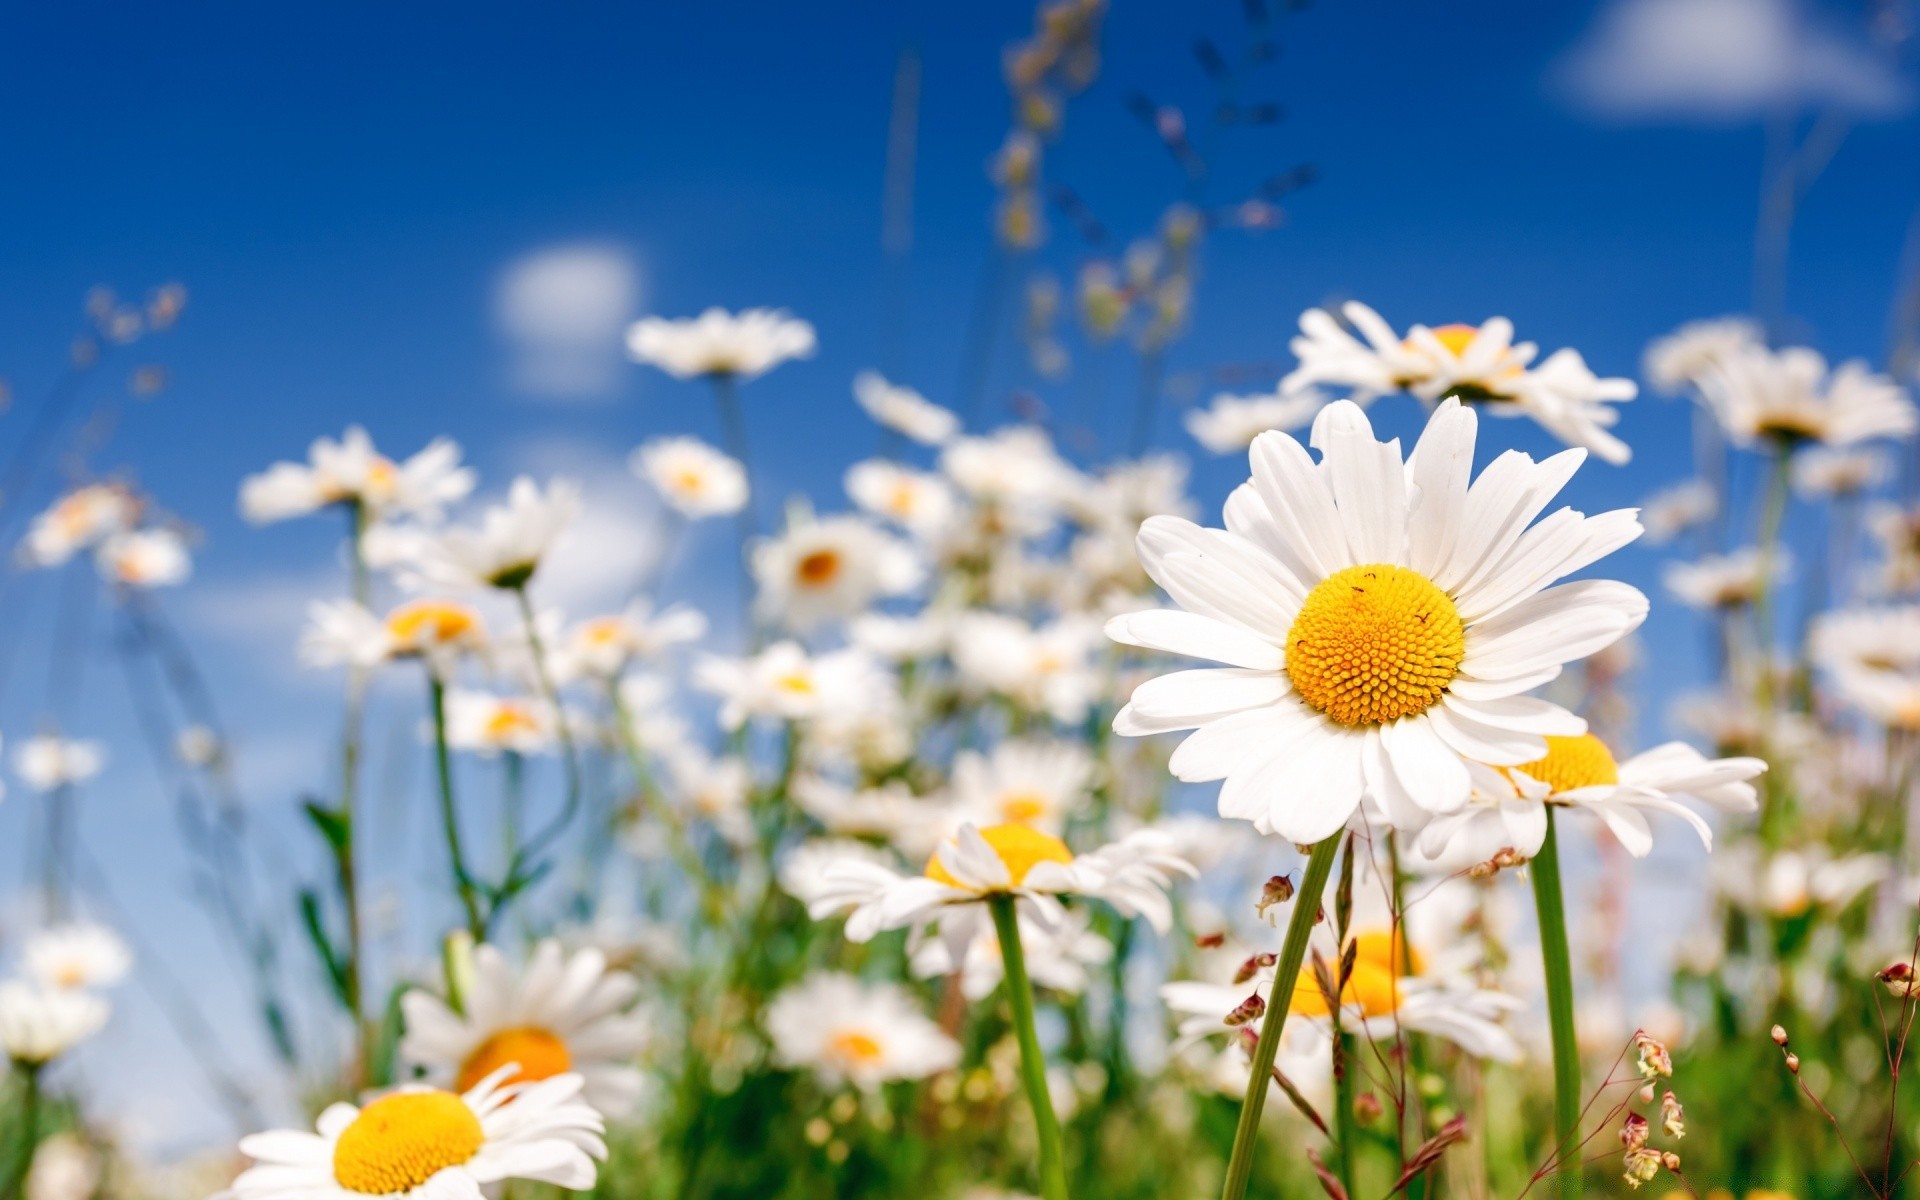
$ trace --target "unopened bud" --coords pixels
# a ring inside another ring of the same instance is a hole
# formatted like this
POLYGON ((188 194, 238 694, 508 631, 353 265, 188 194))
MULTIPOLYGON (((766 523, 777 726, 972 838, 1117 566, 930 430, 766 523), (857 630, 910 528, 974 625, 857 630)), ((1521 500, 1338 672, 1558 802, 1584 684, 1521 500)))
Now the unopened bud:
POLYGON ((1655 1097, 1656 1091, 1655 1086, 1650 1082, 1645 1084, 1638 1090, 1637 1095, 1641 1103, 1651 1103, 1655 1097))
POLYGON ((1678 1172, 1681 1165, 1681 1158, 1676 1152, 1666 1151, 1662 1156, 1662 1163, 1669 1172, 1678 1172))
POLYGON ((1265 1013, 1266 1003, 1258 993, 1254 993, 1242 1002, 1225 1017, 1225 1024, 1231 1027, 1240 1027, 1258 1019, 1265 1013))
POLYGON ((1383 1112, 1383 1107, 1379 1099, 1372 1092, 1364 1092, 1354 1100, 1354 1118, 1361 1127, 1370 1126, 1380 1118, 1383 1112))
POLYGON ((1896 962, 1876 973, 1876 978, 1885 985, 1892 994, 1903 999, 1912 998, 1920 989, 1920 979, 1916 979, 1916 974, 1912 966, 1906 962, 1896 962))
POLYGON ((1684 1111, 1674 1092, 1669 1090, 1664 1093, 1661 1103, 1662 1127, 1668 1135, 1676 1139, 1685 1138, 1684 1111))
POLYGON ((1770 1036, 1774 1043, 1778 1046, 1784 1047, 1788 1044, 1789 1038, 1785 1029, 1780 1024, 1776 1024, 1771 1027, 1770 1036))
POLYGON ((1237 985, 1247 982, 1262 970, 1273 967, 1277 961, 1277 956, 1269 951, 1251 956, 1239 967, 1232 982, 1237 985))
POLYGON ((1797 1076, 1800 1070, 1800 1060, 1798 1055, 1790 1052, 1786 1056, 1785 1060, 1789 1071, 1797 1076))

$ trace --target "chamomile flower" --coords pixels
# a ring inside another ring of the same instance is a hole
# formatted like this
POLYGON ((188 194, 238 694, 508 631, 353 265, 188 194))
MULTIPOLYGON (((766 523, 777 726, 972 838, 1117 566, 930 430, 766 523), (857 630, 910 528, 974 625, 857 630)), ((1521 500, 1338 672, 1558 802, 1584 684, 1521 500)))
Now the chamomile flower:
POLYGON ((953 661, 964 690, 1003 697, 1030 711, 1047 713, 1060 722, 1072 723, 1084 718, 1101 683, 1091 659, 1101 640, 1099 625, 1090 619, 1069 615, 1039 626, 1031 626, 1016 616, 971 610, 955 620, 951 646, 953 661))
POLYGON ((1754 547, 1747 547, 1725 554, 1711 554, 1694 561, 1668 563, 1662 571, 1662 580, 1668 591, 1685 605, 1701 609, 1728 609, 1752 603, 1764 587, 1781 581, 1790 569, 1790 557, 1784 549, 1777 549, 1769 561, 1754 547))
POLYGON ((691 319, 643 318, 629 327, 626 337, 627 350, 634 361, 653 366, 679 379, 722 376, 751 381, 787 361, 811 357, 817 347, 814 327, 780 310, 754 308, 736 314, 714 307, 691 319))
POLYGON ((1650 545, 1665 545, 1681 534, 1698 527, 1717 515, 1719 507, 1718 495, 1713 485, 1704 480, 1692 479, 1664 488, 1648 496, 1642 503, 1640 518, 1645 530, 1644 540, 1650 545))
POLYGON ((503 695, 473 689, 453 688, 445 694, 447 744, 452 748, 494 758, 503 753, 526 755, 549 753, 555 748, 557 734, 552 707, 545 700, 531 696, 503 695))
POLYGON ((1832 674, 1888 672, 1920 672, 1920 605, 1894 605, 1875 608, 1845 609, 1821 614, 1812 624, 1809 637, 1809 653, 1815 665, 1832 674))
POLYGON ((986 901, 1007 895, 1044 928, 1057 927, 1065 912, 1055 896, 1071 893, 1104 900, 1128 916, 1141 916, 1161 932, 1170 926, 1171 908, 1166 892, 1175 875, 1194 875, 1194 868, 1171 852, 1168 839, 1154 830, 1140 830, 1096 851, 1077 856, 1060 839, 1027 825, 1005 824, 980 829, 968 823, 940 842, 922 876, 904 876, 886 866, 849 859, 831 860, 820 867, 820 878, 811 884, 810 913, 816 920, 845 913, 847 939, 861 943, 888 929, 936 925, 956 960, 987 920, 986 901))
POLYGON ((750 843, 754 835, 751 807, 753 784, 751 769, 745 760, 736 756, 710 757, 703 751, 689 747, 665 757, 665 762, 674 786, 674 795, 682 810, 709 824, 726 840, 739 846, 750 843))
POLYGON ((555 668, 561 676, 583 675, 604 680, 616 678, 635 662, 655 659, 674 647, 697 641, 707 633, 707 620, 701 612, 677 604, 656 612, 648 600, 635 600, 622 612, 581 621, 568 628, 562 641, 559 655, 566 661, 555 668))
POLYGON ((459 446, 441 438, 399 464, 378 453, 364 428, 350 427, 338 442, 323 437, 312 443, 307 464, 283 462, 243 481, 240 496, 241 514, 252 523, 261 524, 303 516, 332 505, 359 504, 376 519, 402 515, 436 520, 447 506, 468 496, 475 483, 474 472, 459 465, 459 446))
POLYGON ((652 486, 664 501, 682 516, 693 519, 738 513, 749 500, 749 482, 744 467, 736 460, 694 437, 667 437, 649 441, 634 451, 628 462, 633 473, 652 486))
POLYGON ((815 657, 794 641, 782 641, 744 659, 708 655, 695 664, 694 681, 698 687, 721 698, 720 725, 727 730, 737 729, 751 717, 773 717, 791 720, 809 719, 839 709, 855 709, 862 705, 878 672, 872 661, 859 651, 838 651, 815 657))
POLYGON ((923 445, 936 446, 949 441, 959 430, 960 422, 952 412, 933 403, 913 389, 891 383, 877 372, 863 371, 853 380, 853 393, 861 408, 879 424, 923 445))
POLYGON ((19 550, 21 560, 30 566, 49 567, 62 565, 79 552, 98 545, 109 537, 132 526, 139 514, 140 502, 128 488, 113 484, 94 484, 81 487, 63 496, 52 506, 34 518, 19 550))
POLYGON ((1613 464, 1626 462, 1630 449, 1607 430, 1619 420, 1611 404, 1632 399, 1638 390, 1629 379, 1596 377, 1576 350, 1562 349, 1533 367, 1538 348, 1532 343, 1514 344, 1512 323, 1496 317, 1480 325, 1412 326, 1403 339, 1368 306, 1350 301, 1340 311, 1365 340, 1354 337, 1327 311, 1311 308, 1300 319, 1301 334, 1290 345, 1300 365, 1281 382, 1280 391, 1287 395, 1316 384, 1347 388, 1356 402, 1403 389, 1430 403, 1451 395, 1483 404, 1496 416, 1527 415, 1563 441, 1588 449, 1613 464))
POLYGON ((99 1032, 107 1022, 110 1011, 106 1002, 85 989, 52 987, 44 984, 16 980, 0 983, 0 1049, 11 1061, 38 1067, 56 1059, 99 1032))
POLYGON ((960 822, 951 809, 935 800, 916 796, 906 784, 894 780, 869 787, 854 787, 811 772, 796 779, 792 787, 793 801, 828 833, 842 837, 868 837, 888 842, 909 855, 927 855, 940 837, 960 822))
POLYGON ((1602 740, 1589 733, 1574 737, 1549 737, 1547 754, 1535 762, 1500 769, 1472 763, 1473 798, 1463 810, 1437 817, 1421 831, 1418 846, 1428 856, 1465 845, 1474 860, 1486 860, 1506 848, 1530 859, 1544 843, 1547 805, 1562 806, 1601 820, 1633 857, 1643 857, 1652 849, 1651 814, 1669 814, 1684 820, 1711 849, 1711 828, 1686 802, 1700 803, 1723 812, 1743 813, 1758 810, 1757 792, 1752 780, 1767 770, 1765 761, 1749 757, 1709 759, 1685 743, 1671 742, 1618 762, 1602 740))
POLYGON ((1187 781, 1224 779, 1218 810, 1300 844, 1317 842, 1343 828, 1367 798, 1390 823, 1413 825, 1466 805, 1471 789, 1465 758, 1516 765, 1546 753, 1545 735, 1584 733, 1584 720, 1527 692, 1556 677, 1564 665, 1610 645, 1641 623, 1648 603, 1636 589, 1604 579, 1549 586, 1632 540, 1641 531, 1631 509, 1589 517, 1565 508, 1534 524, 1585 456, 1576 449, 1539 463, 1510 451, 1471 481, 1475 410, 1450 400, 1434 413, 1409 463, 1396 443, 1378 443, 1360 407, 1341 401, 1324 410, 1313 431, 1321 462, 1287 434, 1267 433, 1253 443, 1253 479, 1229 497, 1224 531, 1159 517, 1142 526, 1138 545, 1147 570, 1182 608, 1116 616, 1106 629, 1119 642, 1230 664, 1162 676, 1139 685, 1113 726, 1127 736, 1197 729, 1172 756, 1172 773, 1187 781))
POLYGON ((1080 743, 1061 740, 1024 739, 1001 742, 988 755, 969 750, 955 756, 952 774, 952 799, 960 814, 982 826, 1010 823, 1026 824, 1056 835, 1061 834, 1070 815, 1089 799, 1094 771, 1093 758, 1080 743))
POLYGON ((1224 455, 1244 451, 1259 434, 1272 430, 1288 432, 1307 427, 1329 399, 1325 394, 1311 387, 1292 393, 1279 392, 1247 396, 1219 394, 1206 409, 1196 408, 1185 416, 1184 423, 1188 433, 1208 451, 1224 455))
POLYGON ((407 992, 401 1000, 406 1032, 398 1050, 403 1060, 427 1070, 429 1079, 464 1093, 487 1086, 533 1084, 564 1078, 593 1109, 611 1116, 625 1115, 644 1090, 644 1077, 632 1061, 648 1040, 648 1025, 632 1009, 640 988, 632 975, 609 969, 604 954, 590 947, 567 954, 556 940, 540 941, 523 967, 516 970, 496 947, 481 944, 473 954, 473 979, 458 1011, 436 996, 419 988, 407 992))
POLYGON ((358 1106, 343 1103, 329 1106, 317 1119, 315 1132, 280 1130, 244 1137, 238 1148, 256 1164, 242 1172, 225 1195, 234 1200, 360 1200, 371 1195, 396 1200, 481 1200, 494 1186, 516 1178, 578 1191, 594 1187, 597 1161, 606 1159, 603 1117, 579 1098, 583 1083, 578 1075, 558 1074, 535 1083, 510 1081, 510 1070, 505 1067, 461 1093, 416 1086, 401 1087, 358 1106))
POLYGON ((847 515, 816 518, 801 515, 781 535, 753 547, 750 564, 758 587, 757 604, 764 615, 800 632, 813 629, 827 622, 859 613, 881 598, 901 595, 920 584, 925 570, 912 549, 864 518, 847 515))
POLYGON ((132 965, 132 954, 124 940, 107 927, 89 923, 77 923, 48 928, 35 933, 27 942, 22 957, 25 974, 47 987, 65 989, 102 989, 115 985, 125 978, 132 965))
POLYGON ((854 464, 846 473, 844 485, 849 498, 864 511, 892 522, 919 538, 927 539, 937 536, 952 523, 957 508, 952 488, 940 477, 911 469, 885 459, 870 459, 854 464))
POLYGON ((192 565, 183 536, 176 530, 165 528, 150 528, 117 533, 107 538, 95 552, 96 565, 103 580, 129 588, 147 588, 177 585, 185 581, 191 573, 192 565))
POLYGON ((1763 344, 1762 331, 1756 323, 1744 318, 1720 318, 1690 322, 1649 344, 1643 359, 1643 376, 1656 390, 1669 395, 1677 394, 1752 347, 1763 344))
POLYGON ((1808 499, 1846 498, 1856 496, 1879 486, 1893 477, 1893 465, 1888 455, 1878 447, 1853 448, 1817 445, 1808 447, 1794 455, 1790 467, 1793 486, 1797 494, 1808 499))
POLYGON ((1849 446, 1876 439, 1910 437, 1920 423, 1920 414, 1903 388, 1856 360, 1830 370, 1825 357, 1803 346, 1774 351, 1756 343, 1724 359, 1698 379, 1703 398, 1729 436, 1740 446, 1773 443, 1790 447, 1816 442, 1831 446, 1849 446))
MULTIPOLYGON (((470 606, 443 598, 425 597, 404 603, 391 610, 380 624, 380 634, 385 640, 387 658, 421 658, 438 676, 447 677, 453 663, 462 655, 480 651, 487 646, 487 631, 480 614, 470 606)), ((357 622, 357 618, 343 617, 343 630, 357 622)))
POLYGON ((36 791, 47 792, 86 782, 99 774, 105 763, 105 749, 97 742, 73 739, 48 734, 35 736, 22 743, 15 753, 14 768, 21 780, 36 791))
POLYGON ((447 584, 513 589, 524 586, 580 509, 579 488, 565 480, 552 481, 544 488, 525 476, 513 480, 506 502, 486 510, 478 527, 449 530, 437 539, 422 566, 429 576, 447 584))
POLYGON ((1045 432, 1030 426, 1013 426, 988 435, 959 437, 946 445, 940 456, 941 471, 970 499, 990 511, 992 523, 1019 534, 1039 533, 1050 525, 1072 480, 1071 469, 1059 458, 1045 432))
POLYGON ((869 1092, 890 1081, 925 1078, 958 1065, 961 1047, 921 1011, 911 993, 897 984, 865 982, 843 973, 822 970, 777 995, 768 1008, 766 1022, 776 1061, 785 1068, 812 1070, 830 1088, 845 1084, 869 1092))

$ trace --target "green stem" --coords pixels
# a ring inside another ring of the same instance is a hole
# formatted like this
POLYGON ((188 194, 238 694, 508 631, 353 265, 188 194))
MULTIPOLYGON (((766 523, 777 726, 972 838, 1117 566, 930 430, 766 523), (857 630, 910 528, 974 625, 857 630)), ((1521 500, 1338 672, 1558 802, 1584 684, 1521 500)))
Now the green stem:
POLYGON ((1790 492, 1791 457, 1788 446, 1776 447, 1769 474, 1760 520, 1754 617, 1757 660, 1760 672, 1757 688, 1762 714, 1771 712, 1774 702, 1774 654, 1775 644, 1773 612, 1774 575, 1776 556, 1790 492))
POLYGON ((464 855, 453 786, 445 706, 445 684, 430 672, 429 677, 436 768, 442 829, 448 849, 456 890, 466 917, 468 930, 476 942, 485 942, 487 935, 487 922, 481 911, 476 889, 464 855))
POLYGON ((758 536, 757 505, 760 498, 752 483, 752 471, 746 424, 737 378, 729 373, 716 373, 710 377, 716 409, 728 454, 737 460, 749 477, 750 487, 747 499, 736 515, 739 555, 743 628, 743 640, 757 648, 759 641, 758 627, 753 617, 754 583, 748 555, 758 536))
POLYGON ((509 884, 515 880, 521 862, 533 859, 543 853, 571 822, 580 805, 582 783, 578 752, 564 705, 552 676, 543 640, 540 636, 530 596, 524 583, 512 589, 515 593, 538 683, 543 697, 552 710, 563 754, 566 789, 562 810, 551 822, 528 840, 524 848, 509 866, 509 884))
POLYGON ((1005 984, 1020 1049, 1023 1081, 1033 1113, 1039 1141, 1041 1194, 1045 1200, 1067 1200, 1068 1192, 1061 1132, 1048 1089, 1044 1060, 1035 1025, 1033 994, 1019 934, 1014 896, 997 893, 988 901, 1003 959, 1005 984))
POLYGON ((1272 1081, 1273 1066, 1290 1005, 1292 991, 1305 958, 1308 943, 1341 838, 1334 835, 1315 845, 1296 896, 1276 973, 1273 991, 1253 1054, 1251 1073, 1236 1130, 1221 1200, 1243 1200, 1251 1172, 1253 1154, 1261 1118, 1272 1081))
MULTIPOLYGON (((371 1078, 374 1043, 365 1013, 363 974, 363 929, 359 899, 356 817, 367 678, 365 671, 349 666, 341 749, 340 803, 337 812, 342 834, 335 852, 335 868, 346 925, 346 949, 343 976, 347 1007, 354 1027, 357 1050, 356 1061, 363 1080, 371 1078)), ((363 542, 368 517, 363 505, 356 500, 348 507, 352 595, 362 609, 370 606, 371 582, 363 542)))
POLYGON ((1581 1064, 1575 1029, 1573 981, 1553 809, 1548 806, 1545 840, 1530 864, 1535 899, 1550 1025, 1554 1079, 1555 1144, 1553 1158, 1556 1167, 1557 1193, 1561 1200, 1576 1200, 1582 1194, 1582 1173, 1580 1164, 1581 1064))
POLYGON ((1355 1114, 1356 1090, 1356 1062, 1357 1040, 1354 1034, 1339 1030, 1337 1034, 1338 1048, 1338 1067, 1335 1079, 1336 1091, 1334 1122, 1338 1176, 1349 1197, 1355 1195, 1355 1162, 1359 1130, 1355 1114))
POLYGON ((38 1121, 41 1098, 40 1078, 41 1064, 18 1062, 17 1066, 23 1078, 20 1113, 20 1141, 14 1164, 5 1189, 0 1195, 5 1200, 17 1200, 23 1194, 38 1148, 38 1121))

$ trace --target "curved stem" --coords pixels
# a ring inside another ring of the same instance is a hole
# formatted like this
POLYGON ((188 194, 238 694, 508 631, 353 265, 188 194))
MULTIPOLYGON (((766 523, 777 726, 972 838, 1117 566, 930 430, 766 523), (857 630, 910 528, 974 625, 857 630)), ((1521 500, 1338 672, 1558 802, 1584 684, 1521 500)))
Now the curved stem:
POLYGON ((1581 1147, 1581 1060, 1575 1032, 1573 983, 1553 809, 1548 806, 1545 840, 1529 866, 1534 891, 1551 1034, 1554 1087, 1555 1142, 1552 1164, 1556 1170, 1557 1193, 1561 1200, 1576 1200, 1582 1193, 1581 1147))
POLYGON ((539 633, 535 613, 526 588, 523 584, 513 589, 524 627, 537 679, 543 698, 551 708, 562 749, 566 791, 562 810, 544 827, 529 839, 515 861, 509 865, 509 884, 513 883, 521 862, 538 858, 570 824, 580 805, 582 786, 578 752, 564 705, 551 673, 543 640, 539 633))
POLYGON ((467 927, 476 942, 486 941, 487 923, 481 912, 476 889, 465 862, 453 788, 445 707, 445 686, 438 676, 429 674, 436 769, 442 827, 449 853, 456 890, 466 916, 467 927))
POLYGON ((1020 1050, 1023 1081, 1033 1113, 1039 1141, 1041 1193, 1045 1200, 1067 1200, 1068 1192, 1061 1132, 1048 1089, 1043 1056, 1035 1027, 1033 992, 1024 961, 1024 952, 1019 934, 1014 897, 1002 894, 991 897, 989 903, 1003 959, 1005 984, 1020 1050))
POLYGON ((1313 846, 1302 883, 1297 892, 1276 973, 1273 991, 1253 1054, 1251 1073, 1237 1126, 1221 1200, 1242 1200, 1246 1193, 1260 1121, 1272 1079, 1273 1065, 1287 1016, 1293 987, 1305 958, 1307 944, 1320 909, 1320 903, 1341 839, 1334 835, 1313 846))

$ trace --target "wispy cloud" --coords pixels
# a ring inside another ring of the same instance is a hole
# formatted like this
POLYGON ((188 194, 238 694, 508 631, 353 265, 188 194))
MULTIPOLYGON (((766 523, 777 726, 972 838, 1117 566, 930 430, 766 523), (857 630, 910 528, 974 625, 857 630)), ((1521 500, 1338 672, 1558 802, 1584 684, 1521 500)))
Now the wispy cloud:
POLYGON ((1575 104, 1598 117, 1619 120, 1736 122, 1794 106, 1833 107, 1865 117, 1898 115, 1910 107, 1913 88, 1864 35, 1795 0, 1614 0, 1601 11, 1588 33, 1555 67, 1551 82, 1575 104))
POLYGON ((509 343, 512 382, 521 391, 548 398, 579 398, 603 395, 615 389, 622 368, 621 336, 639 301, 639 277, 629 254, 615 246, 591 243, 548 246, 529 253, 506 266, 496 287, 495 310, 498 327, 509 343))

